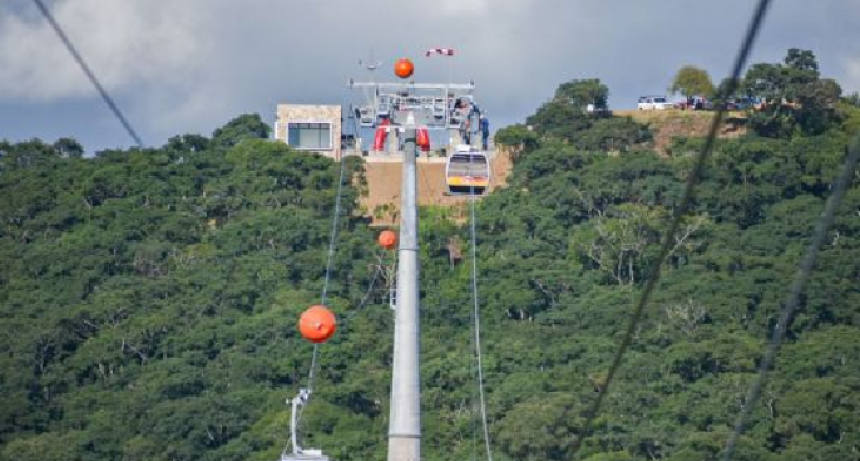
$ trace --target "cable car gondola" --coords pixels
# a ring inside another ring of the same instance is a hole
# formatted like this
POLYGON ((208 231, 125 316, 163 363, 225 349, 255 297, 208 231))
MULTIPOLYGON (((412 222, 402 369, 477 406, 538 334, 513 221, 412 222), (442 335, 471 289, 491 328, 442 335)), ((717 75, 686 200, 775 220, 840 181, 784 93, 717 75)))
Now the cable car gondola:
POLYGON ((448 157, 446 167, 446 180, 449 194, 454 195, 482 195, 489 186, 490 176, 489 160, 485 152, 478 151, 475 147, 467 145, 460 145, 454 153, 448 157))

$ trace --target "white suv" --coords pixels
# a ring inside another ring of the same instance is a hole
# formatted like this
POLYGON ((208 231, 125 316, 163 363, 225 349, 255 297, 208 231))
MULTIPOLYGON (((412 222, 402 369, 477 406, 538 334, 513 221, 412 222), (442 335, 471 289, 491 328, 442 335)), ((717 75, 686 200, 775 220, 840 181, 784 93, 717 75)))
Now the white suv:
POLYGON ((638 110, 663 110, 670 109, 674 108, 674 104, 670 102, 665 96, 643 96, 639 98, 638 105, 638 110))

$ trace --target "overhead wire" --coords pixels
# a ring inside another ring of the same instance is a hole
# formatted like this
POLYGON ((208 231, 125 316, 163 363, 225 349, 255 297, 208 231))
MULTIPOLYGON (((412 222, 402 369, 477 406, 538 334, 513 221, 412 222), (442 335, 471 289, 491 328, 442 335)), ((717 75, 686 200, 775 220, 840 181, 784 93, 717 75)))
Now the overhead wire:
POLYGON ((335 200, 335 207, 330 236, 323 284, 321 298, 321 305, 327 305, 328 299, 328 291, 331 273, 332 264, 334 255, 338 228, 341 211, 342 193, 345 171, 345 161, 341 157, 340 162, 338 185, 335 200))
POLYGON ((139 148, 143 148, 144 144, 139 136, 113 99, 106 90, 72 42, 60 26, 42 0, 33 0, 36 6, 51 26, 68 51, 79 66, 99 93, 103 100, 131 137, 139 148))
MULTIPOLYGON (((336 191, 334 212, 330 234, 320 304, 327 307, 334 253, 336 249, 337 238, 339 227, 339 219, 342 212, 342 205, 343 187, 345 175, 345 158, 341 155, 338 177, 338 185, 336 191)), ((377 268, 357 308, 342 319, 344 325, 362 310, 369 300, 382 269, 377 268)), ((314 344, 312 352, 311 363, 309 368, 307 389, 312 396, 320 348, 320 344, 314 344)), ((305 406, 301 406, 295 424, 300 425, 305 406)), ((358 136, 358 125, 353 116, 353 126, 356 136, 358 136)))
MULTIPOLYGON (((641 322, 646 305, 660 278, 662 266, 674 244, 675 235, 693 199, 695 188, 703 172, 706 162, 714 147, 719 130, 727 110, 725 105, 720 105, 711 125, 703 148, 697 156, 680 202, 675 211, 670 225, 665 234, 656 262, 637 303, 621 343, 613 359, 604 383, 599 389, 598 394, 586 414, 586 418, 580 432, 573 445, 570 457, 576 455, 598 414, 615 376, 641 322)), ((746 63, 772 0, 760 0, 757 4, 736 58, 723 96, 729 96, 736 91, 740 74, 746 63)))
MULTIPOLYGON (((493 461, 489 432, 487 410, 485 398, 482 352, 481 343, 480 312, 479 306, 480 306, 477 281, 478 277, 477 268, 477 240, 475 207, 476 199, 474 181, 470 186, 470 229, 471 251, 471 287, 473 306, 474 338, 475 355, 477 362, 477 384, 478 390, 483 433, 487 458, 487 461, 493 461)), ((472 159, 470 155, 469 164, 469 175, 472 176, 472 159)))
MULTIPOLYGON (((367 304, 375 288, 376 283, 382 270, 381 268, 377 268, 373 276, 368 284, 368 286, 358 306, 349 314, 344 317, 341 321, 341 330, 343 330, 349 325, 349 321, 353 319, 358 313, 360 313, 367 304)), ((304 406, 300 406, 296 421, 297 425, 301 423, 301 418, 304 410, 304 406)), ((285 447, 284 452, 288 449, 285 447)))
POLYGON ((383 270, 382 267, 378 266, 375 271, 368 285, 367 291, 364 294, 357 307, 342 319, 341 324, 344 328, 356 315, 360 313, 367 304, 373 292, 376 283, 383 270))
POLYGON ((828 199, 821 217, 817 222, 813 237, 795 275, 786 303, 779 320, 774 329, 757 377, 750 387, 741 412, 736 419, 733 431, 727 443, 723 458, 724 461, 730 461, 735 451, 738 439, 742 434, 747 421, 760 396, 770 370, 773 366, 784 336, 800 303, 800 299, 828 230, 833 223, 836 212, 855 172, 860 154, 860 134, 850 148, 841 172, 835 181, 832 194, 828 199))
MULTIPOLYGON (((330 235, 320 304, 327 307, 328 299, 328 292, 335 249, 341 211, 342 194, 345 172, 345 162, 342 157, 340 161, 338 185, 336 190, 335 205, 330 235)), ((314 382, 320 347, 320 343, 315 343, 312 350, 311 361, 308 374, 307 388, 309 395, 313 395, 314 382)), ((303 411, 302 409, 296 419, 296 425, 300 424, 303 411)))

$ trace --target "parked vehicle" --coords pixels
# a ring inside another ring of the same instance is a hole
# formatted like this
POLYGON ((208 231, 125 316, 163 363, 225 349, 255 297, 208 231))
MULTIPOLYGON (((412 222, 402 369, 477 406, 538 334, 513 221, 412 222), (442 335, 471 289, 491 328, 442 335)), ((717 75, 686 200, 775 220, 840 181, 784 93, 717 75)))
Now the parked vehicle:
POLYGON ((668 100, 666 96, 643 96, 639 98, 638 107, 639 110, 662 110, 671 109, 675 106, 668 100))
POLYGON ((726 101, 726 110, 744 110, 748 109, 753 106, 755 102, 753 98, 745 97, 738 97, 734 98, 728 98, 726 101))
POLYGON ((678 108, 684 110, 712 110, 713 106, 712 102, 707 98, 703 96, 697 95, 688 97, 677 105, 678 108))

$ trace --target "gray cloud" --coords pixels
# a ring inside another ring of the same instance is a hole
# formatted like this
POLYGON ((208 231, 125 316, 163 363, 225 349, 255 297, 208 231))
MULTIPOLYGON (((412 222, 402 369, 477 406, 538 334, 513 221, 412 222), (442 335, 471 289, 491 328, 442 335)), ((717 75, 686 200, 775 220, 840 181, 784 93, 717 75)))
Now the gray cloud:
MULTIPOLYGON (((357 62, 371 50, 385 63, 379 77, 388 77, 390 64, 400 55, 416 59, 418 80, 475 80, 484 108, 489 110, 496 126, 522 119, 545 101, 560 82, 575 78, 599 77, 610 85, 613 107, 632 107, 638 94, 664 92, 674 72, 685 63, 703 66, 718 80, 727 72, 754 3, 750 0, 716 2, 601 0, 438 0, 431 2, 399 0, 321 0, 313 1, 249 0, 56 0, 52 5, 57 18, 149 143, 160 144, 173 133, 209 132, 239 113, 254 111, 271 120, 277 102, 311 102, 340 103, 346 99, 344 84, 348 77, 366 77, 357 62), (424 49, 437 46, 457 49, 455 58, 423 58, 424 49)), ((0 8, 0 138, 53 137, 62 133, 75 135, 94 148, 127 143, 118 124, 111 123, 96 94, 28 0, 8 0, 0 8), (80 121, 92 117, 91 125, 80 121)), ((860 89, 860 0, 775 1, 752 61, 780 61, 788 47, 811 48, 818 55, 824 74, 837 78, 849 92, 860 89)))
MULTIPOLYGON (((109 89, 122 90, 142 85, 175 87, 195 78, 193 60, 195 55, 205 52, 206 42, 194 39, 196 34, 202 32, 194 20, 195 12, 190 3, 162 1, 142 2, 126 2, 91 0, 75 0, 55 3, 55 16, 109 89)), ((5 15, 0 18, 0 97, 16 99, 52 99, 92 95, 93 90, 88 81, 60 43, 52 30, 41 19, 20 15, 5 15)))

